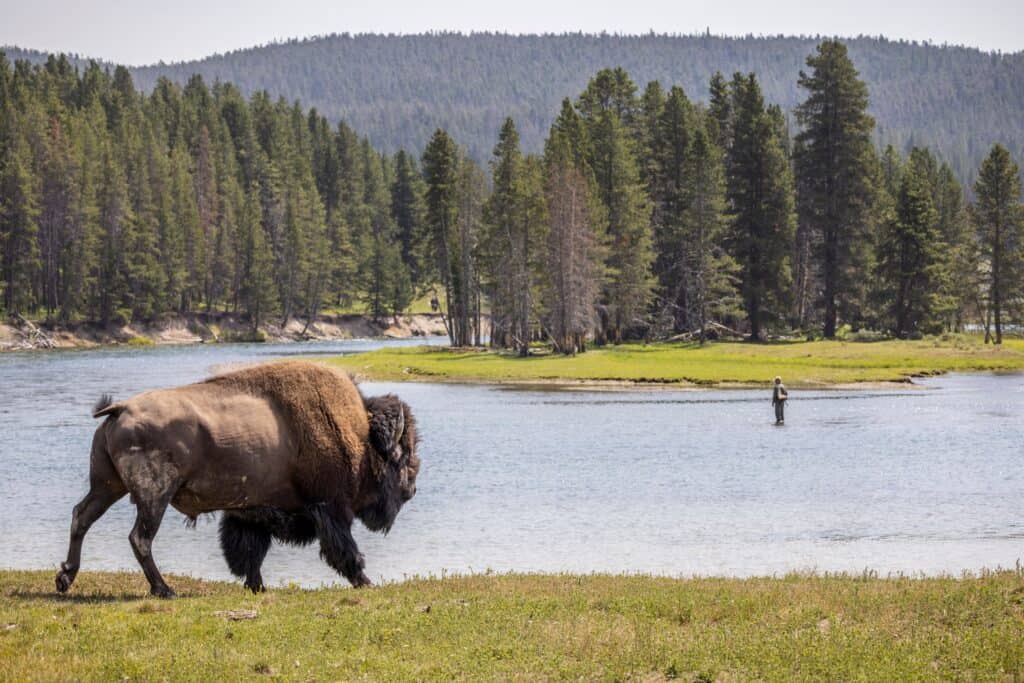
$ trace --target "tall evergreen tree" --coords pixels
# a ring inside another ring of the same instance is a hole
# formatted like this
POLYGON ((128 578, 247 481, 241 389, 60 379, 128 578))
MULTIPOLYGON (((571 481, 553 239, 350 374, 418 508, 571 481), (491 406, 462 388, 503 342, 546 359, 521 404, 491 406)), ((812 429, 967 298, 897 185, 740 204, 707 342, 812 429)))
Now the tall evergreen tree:
POLYGON ((239 299, 249 316, 252 333, 256 334, 269 316, 274 315, 278 311, 277 289, 274 284, 273 257, 261 223, 261 208, 258 188, 254 186, 245 191, 243 208, 238 223, 238 243, 240 256, 239 299))
POLYGON ((603 252, 599 225, 591 218, 597 205, 591 195, 592 185, 574 154, 572 140, 563 127, 553 127, 545 149, 545 191, 548 226, 546 244, 541 258, 544 274, 541 284, 542 314, 555 351, 569 355, 585 351, 587 337, 595 328, 595 309, 601 289, 603 252))
POLYGON ((938 216, 933 204, 926 170, 910 162, 902 173, 895 209, 885 227, 880 245, 878 270, 888 304, 886 313, 892 335, 901 338, 934 331, 942 275, 941 260, 944 249, 938 229, 938 216))
POLYGON ((423 197, 424 188, 422 179, 414 157, 401 149, 395 156, 394 165, 394 179, 391 186, 391 212, 395 220, 401 251, 401 258, 409 272, 411 284, 416 288, 428 283, 423 282, 425 235, 423 197))
POLYGON ((543 201, 539 170, 533 163, 523 158, 519 150, 519 139, 513 120, 507 119, 500 132, 492 161, 492 192, 484 207, 485 230, 481 244, 481 248, 491 309, 491 341, 493 345, 514 348, 520 356, 528 356, 535 301, 536 280, 534 274, 538 259, 538 251, 542 243, 543 201))
POLYGON ((730 124, 732 116, 732 102, 728 82, 721 72, 716 71, 711 78, 709 86, 708 133, 714 143, 723 151, 728 149, 732 134, 730 128, 730 124))
POLYGON ((25 140, 12 129, 13 134, 5 142, 2 160, 0 160, 0 251, 4 288, 4 306, 9 313, 31 314, 36 299, 33 290, 33 284, 41 267, 38 240, 39 222, 38 183, 31 167, 30 150, 25 140))
MULTIPOLYGON (((996 144, 982 164, 974 188, 976 199, 972 217, 983 260, 989 275, 987 286, 987 302, 994 324, 994 335, 990 339, 996 344, 1002 344, 1004 317, 1008 310, 1019 303, 1019 299, 1024 293, 1024 218, 1022 214, 1020 170, 1004 146, 996 144)), ((986 342, 990 341, 989 326, 986 318, 986 342)))
POLYGON ((823 334, 827 339, 835 336, 838 317, 857 318, 862 301, 851 300, 846 293, 860 291, 854 280, 863 278, 865 250, 858 248, 866 243, 873 195, 872 173, 873 153, 871 142, 874 120, 867 114, 868 91, 849 58, 845 45, 836 40, 826 40, 819 45, 815 54, 807 57, 810 74, 801 71, 798 84, 808 92, 807 99, 796 108, 796 118, 802 129, 796 137, 799 153, 795 160, 797 183, 800 188, 799 209, 804 220, 821 235, 820 261, 824 321, 823 334))
POLYGON ((459 215, 460 175, 458 150, 454 142, 443 129, 438 129, 433 135, 424 152, 422 164, 426 186, 425 202, 426 208, 426 225, 435 258, 435 271, 444 290, 444 301, 448 308, 445 320, 451 344, 455 346, 468 346, 471 342, 468 332, 470 313, 467 309, 468 293, 468 284, 462 272, 459 245, 459 215))
POLYGON ((778 122, 765 106, 756 76, 736 74, 730 87, 732 116, 731 135, 727 160, 727 194, 732 221, 729 241, 731 254, 741 268, 741 291, 750 328, 750 338, 757 341, 764 338, 766 324, 784 310, 790 284, 790 252, 795 224, 792 176, 779 133, 778 122))
POLYGON ((740 267, 724 248, 728 229, 728 217, 726 207, 724 173, 721 154, 704 126, 697 125, 687 159, 688 175, 691 180, 692 195, 682 215, 681 225, 683 238, 678 244, 681 269, 681 287, 688 290, 686 316, 690 329, 696 331, 698 340, 703 344, 707 337, 710 323, 716 320, 728 320, 739 316, 742 308, 738 290, 740 267))
POLYGON ((654 259, 650 220, 651 209, 639 177, 634 139, 629 132, 635 116, 635 86, 622 69, 602 70, 592 80, 580 98, 579 107, 589 142, 588 161, 596 182, 597 194, 606 211, 608 250, 607 273, 603 303, 605 311, 603 336, 618 344, 630 331, 647 326, 646 316, 653 286, 651 267, 654 259))
POLYGON ((653 205, 652 222, 654 231, 656 257, 654 271, 657 278, 660 297, 660 319, 675 332, 689 329, 690 321, 688 316, 692 282, 684 276, 687 266, 684 254, 689 250, 691 235, 687 234, 685 214, 694 198, 694 179, 691 175, 692 140, 696 123, 696 113, 680 87, 672 87, 656 123, 652 148, 656 156, 648 186, 653 205))

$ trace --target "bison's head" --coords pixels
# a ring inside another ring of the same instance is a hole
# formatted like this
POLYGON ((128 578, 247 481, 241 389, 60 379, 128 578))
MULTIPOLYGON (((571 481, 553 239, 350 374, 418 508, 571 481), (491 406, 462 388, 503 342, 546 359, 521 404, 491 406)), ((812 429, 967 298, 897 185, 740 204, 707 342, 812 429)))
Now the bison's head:
POLYGON ((372 468, 377 480, 377 493, 374 500, 357 511, 357 516, 371 531, 389 531, 401 507, 416 494, 416 478, 421 464, 416 453, 418 441, 415 420, 408 405, 392 395, 367 399, 365 403, 369 419, 369 444, 374 452, 370 457, 380 458, 372 468))

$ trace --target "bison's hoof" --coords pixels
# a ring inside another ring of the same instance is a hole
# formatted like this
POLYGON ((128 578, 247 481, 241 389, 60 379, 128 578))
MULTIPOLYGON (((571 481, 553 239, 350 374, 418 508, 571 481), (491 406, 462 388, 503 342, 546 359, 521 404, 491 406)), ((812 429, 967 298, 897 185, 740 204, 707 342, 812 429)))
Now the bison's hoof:
POLYGON ((266 590, 263 582, 256 584, 245 583, 245 587, 249 589, 252 593, 256 594, 264 592, 266 590))
POLYGON ((61 569, 56 575, 55 580, 56 590, 60 593, 66 592, 72 584, 75 578, 76 574, 66 563, 61 563, 61 569))
POLYGON ((167 599, 174 598, 176 594, 168 585, 159 585, 151 588, 151 595, 163 599, 167 599))
POLYGON ((360 573, 358 576, 351 580, 351 582, 354 588, 372 587, 374 584, 364 573, 360 573))

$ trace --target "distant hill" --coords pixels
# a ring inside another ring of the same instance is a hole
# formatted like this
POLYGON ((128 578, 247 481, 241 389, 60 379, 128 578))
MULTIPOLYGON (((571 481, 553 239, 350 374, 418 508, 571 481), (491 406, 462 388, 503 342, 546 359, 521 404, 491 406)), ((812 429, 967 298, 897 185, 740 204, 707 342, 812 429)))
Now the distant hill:
MULTIPOLYGON (((332 119, 343 119, 383 150, 421 149, 435 127, 444 126, 479 159, 487 159, 504 116, 515 117, 526 149, 539 150, 562 97, 578 95, 594 71, 607 66, 624 66, 641 88, 649 79, 682 86, 693 99, 706 99, 707 82, 713 72, 756 71, 768 99, 790 109, 803 97, 795 84, 798 73, 819 37, 628 36, 571 34, 519 36, 483 33, 475 34, 439 33, 403 36, 373 35, 336 35, 271 44, 184 63, 132 68, 138 86, 149 90, 161 75, 182 82, 197 72, 207 80, 231 81, 247 93, 261 89, 314 107, 332 119)), ((846 40, 852 57, 869 87, 880 142, 931 145, 967 181, 993 141, 1001 141, 1024 162, 1024 53, 994 54, 973 49, 862 37, 846 40)), ((7 48, 9 58, 44 59, 43 53, 7 48)))

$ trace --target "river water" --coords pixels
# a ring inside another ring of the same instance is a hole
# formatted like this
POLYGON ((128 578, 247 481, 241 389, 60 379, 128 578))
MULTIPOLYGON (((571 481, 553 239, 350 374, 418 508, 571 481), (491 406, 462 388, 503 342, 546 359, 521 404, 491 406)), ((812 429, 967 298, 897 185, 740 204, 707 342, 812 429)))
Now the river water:
MULTIPOLYGON (((926 388, 891 391, 791 391, 785 427, 774 427, 768 391, 561 391, 444 384, 363 384, 368 395, 393 391, 411 404, 420 423, 422 468, 416 497, 405 507, 387 538, 358 527, 356 533, 373 579, 397 580, 414 575, 495 571, 639 572, 672 575, 767 575, 803 570, 927 574, 1012 566, 1024 555, 1024 376, 979 374, 941 377, 923 382, 926 388)), ((199 380, 219 365, 300 354, 349 353, 388 344, 423 343, 362 341, 277 345, 224 345, 1 354, 0 368, 0 568, 55 568, 65 554, 71 509, 87 488, 88 452, 95 421, 88 417, 92 403, 104 391, 123 398, 143 390, 199 380)), ((157 537, 153 552, 162 571, 219 579, 231 578, 217 546, 215 516, 205 517, 192 529, 171 509, 157 537)), ((125 497, 94 525, 84 543, 83 570, 138 569, 127 540, 135 510, 125 497)), ((270 586, 286 582, 316 585, 340 581, 310 549, 273 546, 262 573, 270 586)))

